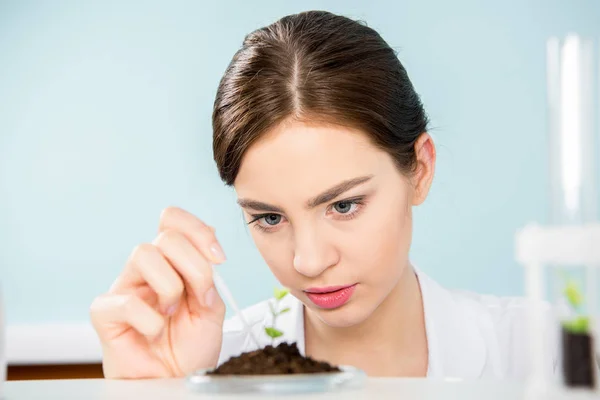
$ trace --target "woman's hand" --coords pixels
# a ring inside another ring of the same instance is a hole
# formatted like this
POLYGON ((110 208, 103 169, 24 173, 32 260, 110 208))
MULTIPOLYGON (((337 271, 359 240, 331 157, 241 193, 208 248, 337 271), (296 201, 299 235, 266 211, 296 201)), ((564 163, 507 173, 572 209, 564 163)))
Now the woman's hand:
POLYGON ((158 235, 152 243, 141 244, 134 249, 123 271, 107 293, 94 300, 90 311, 93 325, 102 343, 104 374, 106 378, 150 378, 181 377, 199 368, 211 368, 216 366, 220 352, 225 306, 213 284, 211 264, 222 263, 225 259, 213 229, 194 216, 179 208, 168 208, 161 214, 158 235))

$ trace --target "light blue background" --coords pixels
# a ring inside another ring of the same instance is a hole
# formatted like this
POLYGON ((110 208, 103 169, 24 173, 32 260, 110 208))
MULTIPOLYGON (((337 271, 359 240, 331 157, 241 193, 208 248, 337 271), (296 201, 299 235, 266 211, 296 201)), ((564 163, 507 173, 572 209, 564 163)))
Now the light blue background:
POLYGON ((547 213, 546 185, 545 40, 550 35, 563 35, 570 31, 600 37, 600 3, 596 1, 465 1, 225 1, 221 2, 77 1, 13 1, 0 2, 0 275, 4 287, 9 323, 86 322, 91 299, 106 290, 120 271, 131 249, 139 242, 152 240, 160 210, 169 205, 183 206, 215 226, 230 261, 221 270, 243 306, 267 297, 275 283, 252 243, 235 202, 234 193, 220 182, 211 156, 211 108, 218 80, 245 34, 284 15, 308 9, 325 9, 368 21, 398 52, 430 114, 439 157, 436 179, 429 200, 416 211, 413 259, 422 269, 446 286, 502 295, 523 294, 522 269, 513 259, 513 234, 529 220, 545 221, 547 213))

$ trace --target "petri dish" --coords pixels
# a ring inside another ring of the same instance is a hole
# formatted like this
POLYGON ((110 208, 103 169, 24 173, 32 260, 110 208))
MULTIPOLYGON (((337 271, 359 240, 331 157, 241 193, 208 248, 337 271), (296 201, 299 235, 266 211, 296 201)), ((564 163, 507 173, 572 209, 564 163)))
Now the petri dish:
POLYGON ((191 391, 200 393, 223 394, 257 393, 268 394, 288 394, 317 393, 360 389, 366 381, 366 375, 362 370, 349 366, 339 366, 341 372, 316 373, 302 374, 270 375, 207 375, 208 370, 199 370, 189 375, 186 379, 186 384, 191 391))

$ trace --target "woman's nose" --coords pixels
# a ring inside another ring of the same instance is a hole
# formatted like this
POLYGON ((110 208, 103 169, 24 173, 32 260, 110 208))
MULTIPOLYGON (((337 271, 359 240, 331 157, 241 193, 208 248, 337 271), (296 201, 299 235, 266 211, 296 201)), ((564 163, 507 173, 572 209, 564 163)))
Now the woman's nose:
POLYGON ((293 264, 295 269, 302 275, 313 278, 319 276, 327 269, 337 264, 339 258, 334 246, 324 238, 320 237, 314 232, 308 232, 299 237, 297 236, 293 264))

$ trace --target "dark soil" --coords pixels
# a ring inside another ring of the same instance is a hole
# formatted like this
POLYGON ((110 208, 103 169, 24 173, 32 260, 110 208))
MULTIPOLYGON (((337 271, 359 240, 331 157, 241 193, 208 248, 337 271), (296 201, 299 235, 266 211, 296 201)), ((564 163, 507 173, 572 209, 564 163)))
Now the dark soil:
POLYGON ((327 372, 340 372, 339 368, 328 363, 317 361, 309 357, 305 357, 300 354, 296 344, 281 343, 276 348, 270 345, 262 349, 245 353, 230 359, 212 371, 208 372, 209 375, 268 375, 291 374, 322 373, 327 372))
POLYGON ((563 372, 566 386, 571 387, 589 388, 594 389, 596 386, 594 370, 595 370, 595 352, 591 335, 587 334, 571 333, 563 328, 562 335, 563 363, 563 372))

